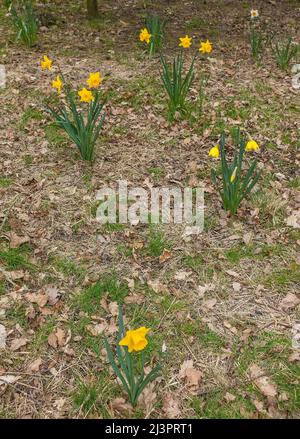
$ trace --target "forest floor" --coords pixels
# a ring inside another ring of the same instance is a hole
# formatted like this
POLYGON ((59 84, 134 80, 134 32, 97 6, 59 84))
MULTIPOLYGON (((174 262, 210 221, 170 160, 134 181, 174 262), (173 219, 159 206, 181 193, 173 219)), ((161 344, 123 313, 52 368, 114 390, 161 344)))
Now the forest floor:
POLYGON ((101 18, 90 22, 85 19, 84 3, 66 0, 63 9, 58 1, 50 1, 35 49, 25 49, 17 42, 4 8, 0 5, 0 63, 6 66, 8 84, 0 92, 0 342, 0 417, 5 418, 119 418, 278 418, 300 418, 300 352, 292 346, 293 327, 300 321, 299 270, 299 196, 300 92, 291 88, 292 73, 279 71, 271 51, 267 51, 260 66, 251 59, 248 37, 250 8, 258 8, 264 27, 276 31, 276 38, 292 37, 300 42, 300 1, 163 1, 117 0, 101 8, 101 18), (202 234, 186 236, 182 225, 100 225, 95 216, 97 206, 96 191, 105 185, 116 187, 118 180, 127 180, 130 187, 202 186, 205 190, 205 226, 202 234), (169 124, 166 119, 166 100, 160 78, 159 57, 150 59, 137 39, 147 14, 146 6, 168 20, 164 52, 170 57, 178 51, 178 38, 186 33, 198 40, 209 38, 215 48, 206 61, 196 60, 196 76, 191 98, 197 95, 203 71, 208 75, 203 111, 190 120, 169 124), (90 73, 99 70, 104 77, 103 88, 109 93, 108 114, 92 166, 82 161, 75 148, 44 111, 45 98, 50 96, 52 75, 41 72, 39 63, 45 53, 78 88, 90 73), (210 169, 216 165, 208 155, 209 149, 217 143, 221 132, 238 126, 261 145, 257 156, 262 174, 256 189, 242 204, 235 218, 228 218, 210 179, 210 169), (146 389, 136 409, 131 408, 109 367, 103 345, 103 329, 113 343, 116 336, 116 302, 123 303, 127 327, 147 326, 152 329, 147 355, 150 366, 159 362, 163 365, 161 378, 146 389))

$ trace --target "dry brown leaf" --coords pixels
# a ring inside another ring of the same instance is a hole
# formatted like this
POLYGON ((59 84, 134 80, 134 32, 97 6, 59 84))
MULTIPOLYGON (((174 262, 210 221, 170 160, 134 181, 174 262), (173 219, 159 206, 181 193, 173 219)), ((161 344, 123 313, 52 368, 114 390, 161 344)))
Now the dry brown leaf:
POLYGON ((285 310, 286 311, 290 309, 294 308, 300 303, 300 299, 294 294, 292 293, 288 293, 281 301, 279 305, 281 309, 285 310))
POLYGON ((23 377, 19 376, 7 374, 8 375, 0 375, 0 385, 7 384, 13 384, 22 378, 23 377))
POLYGON ((285 221, 288 226, 292 227, 297 229, 300 228, 300 210, 296 210, 298 211, 293 211, 292 213, 285 221))
POLYGON ((72 348, 68 345, 67 345, 62 348, 64 349, 62 349, 65 354, 71 356, 75 356, 75 352, 73 348, 72 348))
POLYGON ((110 302, 108 305, 109 311, 112 315, 113 316, 117 316, 119 311, 119 306, 117 302, 110 302))
POLYGON ((45 287, 45 292, 48 298, 48 304, 52 306, 56 304, 58 301, 60 296, 59 289, 55 286, 49 285, 45 287))
POLYGON ((65 331, 63 329, 59 328, 57 328, 57 330, 55 334, 57 339, 58 346, 60 347, 64 346, 65 342, 65 331))
POLYGON ((237 397, 229 392, 226 392, 226 395, 225 393, 224 397, 227 402, 231 402, 235 401, 236 398, 237 397))
POLYGON ((143 295, 141 294, 136 293, 132 293, 125 297, 124 302, 128 304, 133 304, 131 303, 140 304, 144 302, 144 300, 145 300, 143 295))
POLYGON ((147 283, 150 288, 157 293, 164 293, 168 292, 168 291, 167 287, 162 284, 158 279, 154 280, 148 280, 147 283))
POLYGON ((118 327, 114 319, 111 319, 107 327, 107 330, 109 334, 113 334, 117 332, 118 332, 118 327))
POLYGON ((184 379, 187 385, 190 389, 190 390, 195 391, 199 388, 200 382, 202 378, 202 373, 193 367, 193 360, 185 360, 181 366, 179 373, 179 378, 184 379))
POLYGON ((171 258, 172 254, 169 250, 165 249, 164 249, 163 253, 159 256, 159 261, 160 263, 164 263, 166 261, 171 258))
POLYGON ((34 303, 38 304, 39 307, 43 307, 47 304, 48 300, 48 295, 44 293, 26 293, 25 296, 26 300, 30 302, 30 303, 34 303))
POLYGON ((132 414, 132 406, 127 402, 126 402, 124 398, 118 397, 120 398, 115 398, 110 404, 111 409, 114 415, 115 412, 119 413, 123 415, 128 415, 132 414))
POLYGON ((211 299, 210 299, 203 301, 202 306, 202 308, 208 309, 209 310, 213 308, 216 304, 217 303, 217 299, 213 298, 211 299))
POLYGON ((29 237, 27 236, 18 236, 15 232, 11 231, 6 234, 10 242, 10 247, 12 248, 16 248, 25 243, 29 242, 29 237))
POLYGON ((155 394, 154 390, 155 386, 155 382, 152 382, 146 386, 140 395, 138 399, 138 403, 141 408, 144 409, 147 414, 150 414, 153 408, 157 398, 156 392, 155 394))
POLYGON ((293 363, 294 362, 300 362, 300 352, 298 351, 296 351, 292 353, 288 358, 289 362, 293 363))
POLYGON ((241 284, 237 282, 233 282, 232 285, 233 289, 235 292, 239 292, 241 289, 241 284))
POLYGON ((38 372, 40 367, 42 363, 42 359, 40 358, 38 358, 32 362, 28 365, 27 370, 30 372, 38 372))
POLYGON ((236 272, 232 270, 226 270, 225 272, 229 275, 233 277, 239 277, 239 274, 236 272))
POLYGON ((181 414, 179 400, 174 398, 172 394, 173 393, 168 392, 164 397, 163 402, 163 411, 167 418, 174 419, 179 418, 181 414))
POLYGON ((28 340, 26 338, 22 337, 21 338, 17 338, 12 340, 10 347, 11 351, 16 351, 20 349, 21 347, 25 346, 28 342, 28 340))
POLYGON ((106 297, 103 297, 100 301, 100 303, 104 310, 108 313, 109 313, 108 302, 106 297))
POLYGON ((14 281, 17 280, 23 279, 25 274, 26 273, 22 270, 19 270, 15 271, 10 271, 9 274, 10 279, 14 281))
POLYGON ((191 273, 192 272, 181 271, 177 271, 179 272, 175 273, 174 279, 177 280, 184 280, 188 277, 190 277, 191 273))
POLYGON ((197 187, 199 186, 199 182, 197 177, 194 175, 192 175, 189 179, 188 183, 189 187, 197 187))
POLYGON ((265 414, 266 412, 265 407, 264 409, 264 404, 263 402, 256 399, 255 400, 254 398, 253 403, 256 408, 260 413, 265 414))
POLYGON ((96 336, 100 335, 107 328, 107 324, 103 323, 98 323, 100 324, 90 324, 86 326, 86 328, 91 335, 96 336))
POLYGON ((253 234, 252 232, 248 232, 243 235, 243 242, 248 246, 252 244, 253 238, 253 234))
POLYGON ((134 279, 130 278, 125 278, 126 282, 127 280, 128 288, 131 290, 133 290, 135 285, 135 283, 134 279))
POLYGON ((272 383, 269 377, 267 377, 265 373, 257 364, 254 363, 249 367, 249 371, 250 377, 255 384, 258 388, 263 394, 264 396, 274 398, 277 394, 277 389, 274 383, 272 383))
POLYGON ((58 342, 56 334, 53 331, 48 337, 48 344, 55 349, 58 347, 58 342))

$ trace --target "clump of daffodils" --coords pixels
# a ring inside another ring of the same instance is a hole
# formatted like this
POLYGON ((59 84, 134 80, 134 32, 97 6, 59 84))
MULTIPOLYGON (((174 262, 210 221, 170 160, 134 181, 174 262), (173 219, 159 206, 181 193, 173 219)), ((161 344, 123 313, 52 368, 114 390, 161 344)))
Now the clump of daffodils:
MULTIPOLYGON (((191 114, 193 107, 187 103, 187 97, 194 79, 194 66, 196 59, 196 54, 193 58, 189 68, 185 74, 184 69, 185 59, 184 54, 193 44, 192 38, 187 35, 179 38, 179 46, 182 50, 180 52, 173 60, 171 65, 168 64, 165 57, 161 54, 161 64, 162 70, 161 75, 164 87, 168 96, 168 117, 169 121, 173 121, 177 112, 183 117, 187 117, 191 114)), ((208 40, 200 42, 199 52, 204 55, 212 52, 213 48, 213 44, 208 40)), ((204 94, 203 90, 205 82, 203 79, 201 82, 201 89, 197 100, 202 105, 204 94)))
POLYGON ((161 369, 160 365, 155 366, 146 376, 144 371, 145 363, 145 359, 144 352, 149 342, 147 338, 150 328, 142 327, 135 329, 125 331, 122 310, 121 306, 119 309, 118 323, 119 327, 118 334, 118 338, 116 346, 112 349, 109 344, 107 339, 105 337, 105 346, 107 353, 108 359, 116 376, 123 387, 128 396, 132 406, 136 406, 139 396, 147 385, 158 377, 161 369))
MULTIPOLYGON (((52 81, 52 87, 57 91, 58 95, 64 94, 66 105, 63 100, 57 109, 47 107, 47 110, 54 119, 56 124, 67 133, 70 138, 77 146, 82 158, 88 161, 92 161, 94 157, 94 151, 96 142, 99 136, 104 122, 105 114, 103 110, 104 104, 100 99, 101 95, 99 89, 103 79, 100 72, 90 73, 89 78, 85 81, 88 87, 84 87, 77 92, 77 96, 80 98, 79 103, 87 104, 86 108, 81 108, 77 103, 74 93, 70 85, 66 81, 62 73, 60 71, 52 81)), ((52 67, 53 61, 45 54, 40 63, 42 70, 52 71, 52 67)))
POLYGON ((239 129, 237 135, 237 142, 239 145, 239 150, 235 155, 232 162, 227 161, 225 146, 225 136, 223 133, 219 143, 210 149, 209 156, 217 160, 221 155, 221 180, 214 169, 211 173, 212 180, 223 201, 223 206, 225 210, 230 212, 231 215, 235 215, 242 201, 251 191, 257 182, 259 177, 259 174, 255 172, 257 161, 253 161, 246 172, 243 171, 244 152, 255 152, 259 151, 259 145, 255 140, 251 139, 247 142, 241 138, 239 129))
POLYGON ((250 12, 250 31, 249 38, 251 49, 251 54, 255 61, 259 63, 262 59, 266 48, 270 43, 273 36, 271 32, 266 32, 261 23, 259 15, 259 11, 253 8, 250 12))

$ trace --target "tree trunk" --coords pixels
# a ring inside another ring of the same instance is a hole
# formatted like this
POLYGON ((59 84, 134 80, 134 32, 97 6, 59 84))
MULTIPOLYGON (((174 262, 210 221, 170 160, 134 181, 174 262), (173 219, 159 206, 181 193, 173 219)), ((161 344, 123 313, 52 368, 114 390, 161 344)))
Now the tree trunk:
POLYGON ((97 18, 98 16, 98 7, 97 0, 87 0, 87 8, 88 18, 90 19, 97 18))

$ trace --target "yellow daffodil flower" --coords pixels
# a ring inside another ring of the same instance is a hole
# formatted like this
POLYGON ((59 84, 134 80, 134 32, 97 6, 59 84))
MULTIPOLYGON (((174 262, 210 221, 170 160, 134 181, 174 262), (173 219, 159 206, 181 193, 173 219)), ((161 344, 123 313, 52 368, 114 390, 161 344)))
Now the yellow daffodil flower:
POLYGON ((207 53, 211 53, 213 47, 212 46, 212 45, 208 39, 206 42, 201 42, 201 44, 199 50, 200 52, 204 54, 207 53))
POLYGON ((245 150, 248 151, 255 151, 259 150, 259 146, 256 141, 252 140, 250 140, 246 145, 245 150))
POLYGON ((59 75, 58 74, 56 80, 53 80, 52 83, 52 87, 57 89, 57 91, 60 95, 61 91, 61 89, 63 84, 61 80, 59 75))
POLYGON ((147 28, 145 28, 140 31, 140 33, 139 38, 141 42, 145 42, 144 41, 148 44, 150 43, 150 40, 152 35, 148 32, 147 28))
POLYGON ((251 17, 251 19, 257 18, 259 17, 259 13, 258 10, 251 9, 253 10, 250 11, 251 17))
POLYGON ((233 183, 236 177, 237 168, 236 166, 230 178, 230 182, 233 183))
POLYGON ((128 330, 124 338, 120 340, 119 345, 122 346, 127 346, 128 348, 128 352, 130 353, 133 351, 140 351, 144 349, 148 344, 148 340, 146 338, 146 334, 151 330, 145 327, 141 327, 135 330, 128 330))
POLYGON ((87 88, 84 88, 78 92, 78 94, 80 97, 81 102, 85 102, 89 103, 94 99, 93 95, 91 91, 86 89, 87 88))
POLYGON ((86 81, 90 89, 91 88, 97 88, 101 83, 103 79, 102 78, 99 71, 95 73, 90 73, 89 79, 86 81))
POLYGON ((217 144, 216 146, 215 146, 212 148, 211 149, 209 152, 209 156, 213 157, 214 158, 218 158, 219 156, 219 148, 217 144))
POLYGON ((189 48, 192 44, 192 38, 188 37, 188 35, 184 35, 186 36, 184 37, 179 38, 180 41, 179 46, 185 48, 189 48))
POLYGON ((43 60, 41 62, 41 66, 44 71, 46 69, 51 70, 52 60, 51 60, 45 55, 44 54, 43 60))

